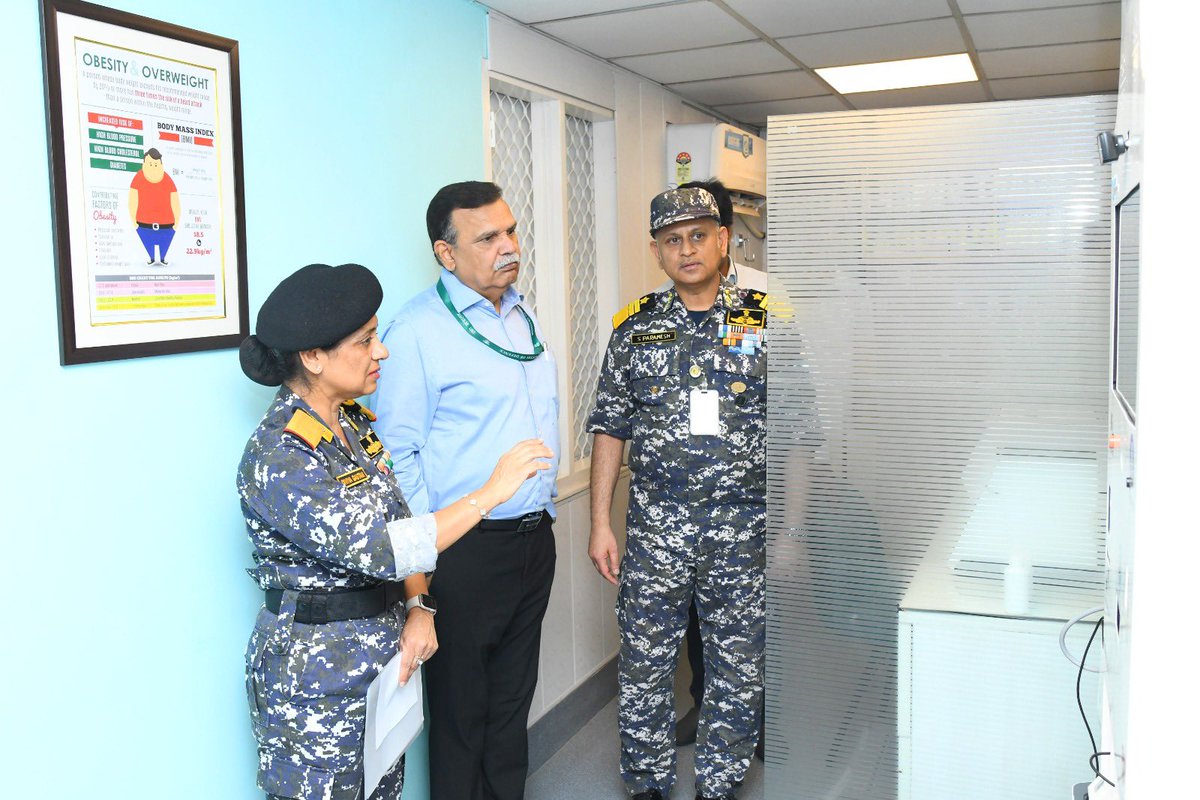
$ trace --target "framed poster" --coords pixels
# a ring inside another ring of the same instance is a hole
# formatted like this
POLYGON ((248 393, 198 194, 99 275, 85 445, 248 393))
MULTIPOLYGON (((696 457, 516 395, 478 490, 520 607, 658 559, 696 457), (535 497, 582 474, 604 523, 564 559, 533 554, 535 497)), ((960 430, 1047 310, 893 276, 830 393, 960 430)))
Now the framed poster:
POLYGON ((61 355, 63 365, 239 346, 249 330, 246 285, 245 230, 239 99, 238 42, 75 0, 41 0, 61 355))

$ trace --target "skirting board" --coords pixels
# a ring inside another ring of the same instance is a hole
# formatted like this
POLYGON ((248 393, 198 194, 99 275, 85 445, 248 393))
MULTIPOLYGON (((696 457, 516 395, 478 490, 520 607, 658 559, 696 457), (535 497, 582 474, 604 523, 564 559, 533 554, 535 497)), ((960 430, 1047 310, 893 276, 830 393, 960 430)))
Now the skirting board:
POLYGON ((554 754, 617 695, 617 678, 616 655, 569 693, 530 727, 528 733, 529 757, 529 773, 534 772, 546 763, 554 754))

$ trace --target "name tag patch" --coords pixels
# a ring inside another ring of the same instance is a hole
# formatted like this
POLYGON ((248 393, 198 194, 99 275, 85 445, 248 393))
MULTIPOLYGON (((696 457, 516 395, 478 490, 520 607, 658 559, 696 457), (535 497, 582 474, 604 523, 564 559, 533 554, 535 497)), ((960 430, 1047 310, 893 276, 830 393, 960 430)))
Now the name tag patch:
POLYGON ((356 486, 367 481, 369 477, 365 470, 360 467, 358 467, 336 476, 336 479, 348 488, 356 486))
POLYGON ((670 330, 635 334, 631 334, 631 344, 646 344, 671 342, 676 341, 676 331, 670 330))

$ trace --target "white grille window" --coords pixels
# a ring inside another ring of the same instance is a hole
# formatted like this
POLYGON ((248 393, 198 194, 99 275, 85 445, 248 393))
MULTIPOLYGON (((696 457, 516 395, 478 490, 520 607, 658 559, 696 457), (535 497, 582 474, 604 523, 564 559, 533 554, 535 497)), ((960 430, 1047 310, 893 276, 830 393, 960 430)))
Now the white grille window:
MULTIPOLYGON (((566 162, 568 205, 568 271, 571 367, 571 401, 572 421, 586 420, 592 406, 601 358, 601 346, 595 321, 600 311, 598 307, 596 265, 596 227, 594 173, 594 147, 591 121, 574 116, 566 116, 566 162)), ((591 438, 582 424, 575 424, 573 432, 573 458, 578 461, 590 457, 591 438)))
POLYGON ((492 179, 503 191, 504 197, 517 220, 522 260, 516 289, 524 295, 528 305, 536 311, 536 260, 533 179, 533 157, 531 103, 493 90, 490 95, 493 142, 492 147, 492 179))
POLYGON ((591 436, 584 430, 594 397, 598 373, 617 300, 615 173, 597 166, 615 162, 615 130, 610 111, 569 101, 550 92, 492 77, 488 103, 491 120, 491 179, 501 187, 521 230, 522 268, 517 287, 535 309, 544 337, 557 359, 561 458, 560 479, 586 470, 591 452, 591 436), (534 251, 536 229, 536 270, 534 251))

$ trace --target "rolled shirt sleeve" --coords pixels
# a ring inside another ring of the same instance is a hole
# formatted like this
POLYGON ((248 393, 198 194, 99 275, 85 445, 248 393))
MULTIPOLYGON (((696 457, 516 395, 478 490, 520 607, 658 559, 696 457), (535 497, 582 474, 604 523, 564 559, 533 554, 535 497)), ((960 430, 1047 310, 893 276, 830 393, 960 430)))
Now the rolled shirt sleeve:
POLYGON ((437 557, 431 541, 436 537, 436 528, 431 519, 419 525, 426 526, 419 535, 398 526, 393 534, 386 504, 380 498, 361 488, 348 488, 334 478, 317 454, 297 443, 283 445, 260 460, 245 463, 239 474, 239 488, 248 518, 256 518, 306 553, 355 572, 385 580, 407 577, 412 573, 431 570, 437 557), (402 543, 403 561, 397 557, 396 541, 400 538, 414 540, 402 543))
POLYGON ((396 566, 396 579, 401 580, 410 575, 420 572, 431 572, 436 568, 437 552, 436 548, 437 526, 432 512, 408 518, 393 520, 386 525, 396 566))

